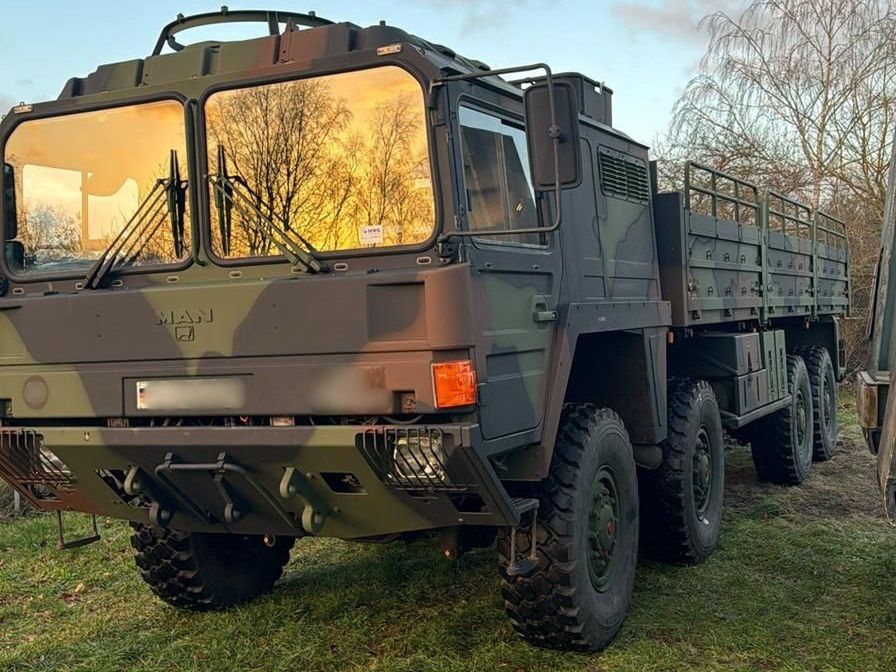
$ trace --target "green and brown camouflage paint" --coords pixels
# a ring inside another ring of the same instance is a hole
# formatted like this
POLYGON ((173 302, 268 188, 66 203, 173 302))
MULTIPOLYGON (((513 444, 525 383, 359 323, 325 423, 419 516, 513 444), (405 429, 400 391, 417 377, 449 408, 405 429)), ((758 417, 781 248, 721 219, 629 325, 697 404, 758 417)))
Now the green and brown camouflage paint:
MULTIPOLYGON (((696 220, 654 205, 646 148, 613 128, 610 119, 581 108, 582 184, 563 192, 563 226, 540 245, 513 245, 483 238, 438 240, 437 234, 467 228, 457 111, 461 102, 522 123, 522 90, 493 77, 432 87, 441 76, 475 71, 479 65, 393 27, 338 23, 241 42, 192 45, 178 52, 101 67, 87 78, 70 80, 58 100, 12 111, 0 125, 0 144, 25 120, 166 98, 184 102, 190 185, 202 184, 208 171, 201 105, 212 92, 241 85, 392 65, 414 74, 426 94, 437 223, 433 238, 413 247, 324 255, 331 272, 297 273, 285 259, 256 264, 225 263, 211 254, 210 197, 205 189, 191 188, 192 254, 182 266, 113 274, 100 289, 83 289, 81 276, 20 278, 0 261, 8 286, 0 301, 0 399, 5 400, 0 450, 12 450, 35 434, 71 471, 72 483, 42 498, 16 473, 3 474, 40 507, 78 510, 144 522, 151 520, 147 501, 110 487, 108 475, 133 472, 175 512, 167 524, 185 530, 361 537, 457 525, 513 525, 519 520, 506 484, 542 479, 547 473, 563 402, 584 399, 617 409, 636 444, 653 445, 665 438, 666 341, 669 325, 688 326, 690 291, 673 283, 657 255, 657 234, 696 220), (361 449, 366 431, 419 416, 416 427, 442 432, 452 466, 468 489, 423 493, 397 489, 371 465, 361 449), (237 379, 245 398, 240 409, 209 409, 200 416, 138 409, 137 381, 200 377, 237 379), (165 462, 213 464, 221 459, 248 471, 259 489, 241 477, 226 486, 246 511, 237 521, 224 521, 220 486, 209 474, 193 475, 185 484, 191 504, 167 491, 157 471, 165 462), (478 375, 477 405, 448 411, 435 408, 431 363, 471 358, 478 375), (362 381, 378 394, 361 395, 338 386, 344 381, 362 381), (296 492, 282 491, 286 469, 297 472, 296 492), (334 488, 330 475, 351 475, 351 488, 334 488), (296 422, 274 427, 271 417, 296 422)), ((701 287, 715 281, 716 302, 734 287, 725 321, 762 318, 755 293, 742 301, 739 288, 756 283, 753 254, 741 267, 694 277, 701 287)), ((716 216, 710 239, 720 226, 739 227, 716 216)), ((539 207, 548 212, 551 196, 543 195, 539 207)))

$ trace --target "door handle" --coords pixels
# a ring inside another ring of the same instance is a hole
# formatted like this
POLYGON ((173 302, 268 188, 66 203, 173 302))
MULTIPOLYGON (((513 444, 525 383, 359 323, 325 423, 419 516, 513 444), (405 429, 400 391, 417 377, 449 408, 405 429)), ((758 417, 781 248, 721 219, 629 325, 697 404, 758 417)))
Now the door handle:
POLYGON ((536 296, 533 301, 533 320, 537 323, 547 323, 556 321, 558 317, 557 311, 549 308, 547 298, 542 296, 536 296))

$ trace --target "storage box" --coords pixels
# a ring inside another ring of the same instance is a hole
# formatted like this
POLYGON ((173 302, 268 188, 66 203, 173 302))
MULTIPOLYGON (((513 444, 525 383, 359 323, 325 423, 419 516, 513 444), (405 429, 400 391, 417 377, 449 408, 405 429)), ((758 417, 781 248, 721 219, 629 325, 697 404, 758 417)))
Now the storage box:
POLYGON ((723 378, 738 376, 763 369, 763 358, 760 346, 759 333, 707 333, 682 341, 680 346, 687 362, 687 375, 699 378, 723 378))

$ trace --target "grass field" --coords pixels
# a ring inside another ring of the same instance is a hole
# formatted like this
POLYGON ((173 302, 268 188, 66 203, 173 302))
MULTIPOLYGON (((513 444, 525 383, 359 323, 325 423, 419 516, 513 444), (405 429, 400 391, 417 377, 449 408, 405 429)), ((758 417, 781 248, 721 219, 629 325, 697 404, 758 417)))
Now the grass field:
POLYGON ((842 403, 842 445, 833 461, 815 467, 808 483, 793 490, 757 484, 746 448, 737 448, 728 453, 727 504, 720 547, 710 560, 700 567, 673 567, 641 562, 632 611, 618 639, 605 653, 594 655, 568 654, 532 648, 515 637, 503 614, 493 551, 478 551, 452 564, 428 544, 372 546, 320 540, 299 542, 286 576, 274 593, 250 605, 220 614, 184 615, 156 601, 136 576, 124 524, 104 520, 102 543, 66 554, 55 551, 53 519, 39 515, 0 523, 0 670, 288 670, 292 671, 367 670, 621 670, 896 670, 896 531, 882 519, 872 461, 861 440, 848 399, 842 403))

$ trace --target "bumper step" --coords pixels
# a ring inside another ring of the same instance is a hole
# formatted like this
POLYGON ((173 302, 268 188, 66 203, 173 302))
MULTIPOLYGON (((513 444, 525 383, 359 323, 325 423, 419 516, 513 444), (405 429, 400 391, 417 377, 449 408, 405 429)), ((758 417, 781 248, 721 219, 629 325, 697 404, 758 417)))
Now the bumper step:
POLYGON ((100 541, 101 537, 98 528, 97 519, 97 515, 92 515, 92 534, 78 539, 66 541, 64 533, 62 510, 56 509, 57 521, 57 531, 58 535, 57 546, 57 550, 70 550, 92 544, 100 541))
POLYGON ((520 531, 518 526, 511 528, 510 551, 510 561, 505 571, 510 577, 530 574, 537 566, 538 561, 537 550, 537 513, 539 501, 533 498, 512 498, 511 503, 520 517, 527 512, 532 511, 531 521, 529 526, 530 542, 530 552, 528 556, 523 558, 518 558, 516 554, 516 537, 520 531))

